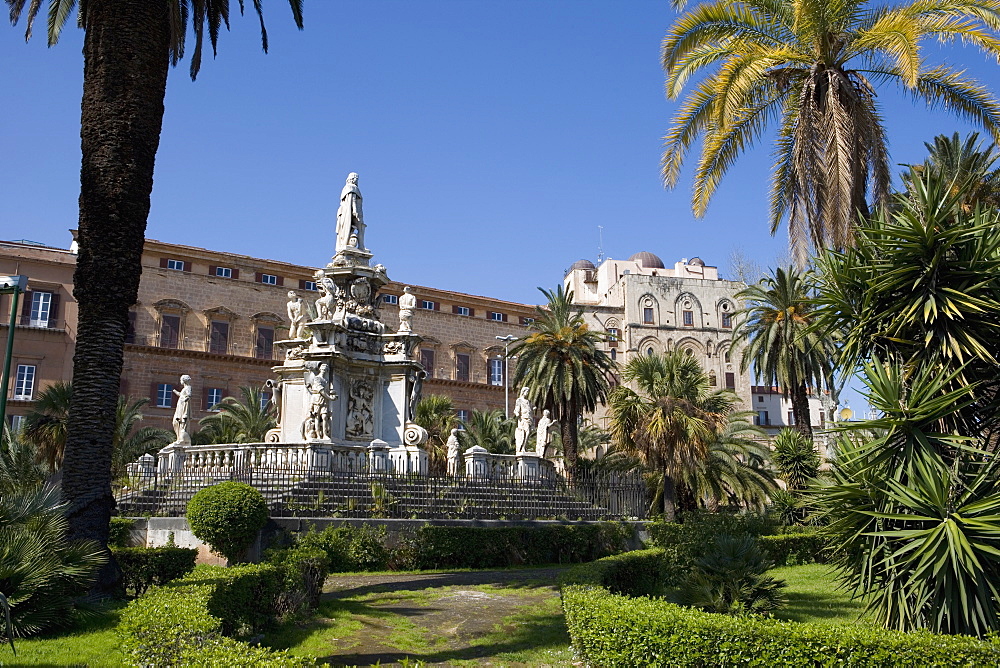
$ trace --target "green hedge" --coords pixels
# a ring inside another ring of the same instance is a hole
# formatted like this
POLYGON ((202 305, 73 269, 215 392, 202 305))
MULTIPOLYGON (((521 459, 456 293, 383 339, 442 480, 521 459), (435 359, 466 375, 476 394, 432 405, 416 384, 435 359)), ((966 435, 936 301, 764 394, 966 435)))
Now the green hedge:
POLYGON ((564 577, 562 595, 564 613, 575 650, 586 664, 604 666, 846 666, 859 668, 929 666, 977 666, 1000 665, 1000 645, 960 636, 944 636, 927 633, 902 633, 858 625, 828 626, 705 613, 648 597, 634 598, 609 592, 609 588, 632 594, 656 593, 656 587, 649 584, 663 569, 663 561, 670 552, 660 549, 651 549, 607 558, 574 568, 564 577))
POLYGON ((135 523, 134 519, 122 517, 112 517, 110 520, 108 545, 112 548, 122 548, 129 547, 131 536, 131 531, 135 523))
POLYGON ((227 568, 199 566, 188 576, 151 590, 148 594, 130 603, 123 613, 118 629, 122 639, 123 654, 133 666, 301 666, 314 665, 313 661, 300 659, 264 648, 255 648, 233 639, 234 635, 247 636, 262 629, 273 620, 284 574, 278 566, 267 564, 227 568))
POLYGON ((625 550, 634 530, 628 524, 606 522, 587 525, 561 525, 533 527, 478 528, 474 527, 423 526, 417 533, 417 568, 489 568, 551 563, 574 563, 588 561, 625 550))
POLYGON ((197 549, 166 546, 154 548, 135 547, 113 548, 112 553, 122 571, 122 583, 127 593, 137 596, 143 595, 150 586, 161 585, 186 575, 194 569, 197 553, 197 549))
POLYGON ((758 536, 758 545, 764 550, 770 560, 777 566, 794 565, 813 563, 825 563, 827 559, 827 538, 818 530, 792 533, 758 536))

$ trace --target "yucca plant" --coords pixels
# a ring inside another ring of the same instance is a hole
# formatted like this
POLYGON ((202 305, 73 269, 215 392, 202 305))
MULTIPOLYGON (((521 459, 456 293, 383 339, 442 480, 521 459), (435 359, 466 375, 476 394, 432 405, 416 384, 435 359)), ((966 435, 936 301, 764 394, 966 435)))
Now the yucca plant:
POLYGON ((771 458, 779 474, 788 486, 789 490, 800 490, 805 488, 811 479, 815 478, 819 471, 820 463, 820 457, 814 446, 813 441, 797 430, 784 427, 773 440, 773 450, 771 458))

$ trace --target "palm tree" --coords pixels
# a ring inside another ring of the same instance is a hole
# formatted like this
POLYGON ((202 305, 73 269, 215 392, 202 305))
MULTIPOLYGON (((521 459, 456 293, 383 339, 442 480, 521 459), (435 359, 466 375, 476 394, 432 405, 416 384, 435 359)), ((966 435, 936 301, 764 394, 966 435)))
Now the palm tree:
POLYGON ((501 454, 515 454, 515 442, 516 420, 505 417, 503 411, 498 410, 486 411, 473 410, 468 420, 462 423, 463 429, 459 432, 458 437, 463 450, 476 446, 482 447, 492 453, 501 454))
POLYGON ((429 469, 431 473, 441 474, 445 472, 447 460, 447 448, 446 444, 451 430, 457 426, 458 422, 453 402, 450 397, 439 395, 427 395, 416 405, 414 421, 428 431, 427 449, 429 458, 429 469))
POLYGON ((677 483, 686 475, 704 465, 709 458, 712 443, 717 442, 740 400, 733 392, 726 390, 711 390, 708 376, 693 357, 679 349, 667 353, 633 357, 623 369, 623 382, 635 384, 637 391, 623 384, 612 391, 609 404, 611 432, 617 448, 642 460, 650 468, 662 474, 662 509, 665 520, 671 521, 675 518, 677 502, 677 483))
POLYGON ((546 307, 537 307, 533 330, 510 348, 510 356, 518 356, 513 383, 529 387, 529 399, 540 409, 550 409, 553 418, 560 423, 561 437, 567 471, 575 471, 578 451, 578 424, 583 413, 594 411, 598 403, 605 404, 610 386, 609 378, 616 366, 607 354, 597 347, 605 338, 604 332, 591 330, 584 321, 581 308, 573 304, 573 293, 559 286, 553 291, 540 290, 547 299, 546 307))
POLYGON ((126 475, 126 467, 148 453, 155 453, 175 439, 172 431, 150 426, 137 427, 137 423, 144 419, 143 409, 149 402, 149 398, 136 398, 120 395, 116 410, 115 429, 112 440, 112 475, 114 480, 126 475))
POLYGON ((211 443, 263 443, 267 432, 276 426, 276 414, 273 405, 265 399, 262 387, 240 387, 241 399, 229 395, 213 408, 218 412, 202 418, 199 422, 202 431, 208 430, 211 443))
POLYGON ((985 146, 980 142, 978 133, 970 133, 963 142, 956 131, 951 137, 940 135, 934 138, 933 144, 925 143, 929 155, 923 164, 911 166, 913 172, 905 172, 902 176, 908 192, 915 196, 915 184, 911 176, 942 179, 950 184, 952 193, 962 193, 959 205, 963 213, 968 214, 978 205, 993 209, 1000 209, 1000 167, 996 166, 1000 157, 1000 152, 994 142, 985 146))
POLYGON ((1000 6, 992 0, 911 0, 894 5, 862 1, 820 2, 812 0, 708 0, 680 16, 664 38, 662 56, 668 98, 679 97, 690 79, 697 81, 679 109, 666 136, 662 167, 666 185, 676 186, 687 150, 700 135, 704 139, 694 178, 693 209, 701 217, 723 176, 739 155, 757 142, 771 125, 778 126, 770 196, 772 234, 787 214, 790 241, 798 264, 804 266, 810 244, 818 248, 850 246, 858 212, 868 213, 868 196, 877 208, 889 202, 890 166, 884 124, 876 100, 876 85, 895 84, 932 107, 941 107, 978 124, 1000 140, 1000 103, 986 88, 954 66, 926 64, 920 49, 926 38, 972 44, 992 57, 1000 56, 1000 44, 993 34, 1000 25, 1000 6))
MULTIPOLYGON (((193 24, 195 43, 190 72, 193 79, 200 66, 206 24, 214 53, 220 26, 229 27, 229 0, 80 0, 79 24, 84 28, 84 76, 81 124, 82 168, 74 294, 79 310, 73 374, 75 395, 69 416, 63 490, 69 505, 70 538, 93 539, 106 546, 114 501, 111 490, 111 451, 107 437, 113 430, 129 309, 136 301, 155 160, 162 123, 168 68, 183 58, 188 16, 193 24)), ((48 15, 48 42, 55 44, 77 0, 51 0, 48 15)), ((7 0, 14 24, 25 14, 28 38, 42 1, 7 0)), ((116 579, 113 565, 99 578, 98 589, 110 589, 116 579)), ((288 0, 297 26, 302 28, 302 0, 288 0)), ((252 3, 261 21, 263 48, 268 49, 260 0, 252 3)))
POLYGON ((71 383, 58 382, 47 387, 39 393, 31 411, 26 414, 21 436, 35 448, 39 462, 44 462, 48 467, 49 471, 53 472, 62 467, 67 434, 67 424, 73 387, 71 383))
POLYGON ((746 341, 741 366, 744 373, 752 365, 759 381, 766 385, 778 385, 786 398, 790 397, 796 426, 811 438, 812 433, 808 397, 810 389, 817 391, 832 386, 833 374, 832 362, 834 351, 833 338, 829 331, 822 332, 815 326, 816 312, 811 302, 814 280, 811 272, 801 272, 792 267, 776 269, 772 275, 738 293, 737 297, 746 302, 746 307, 739 312, 741 318, 734 333, 734 341, 746 341))

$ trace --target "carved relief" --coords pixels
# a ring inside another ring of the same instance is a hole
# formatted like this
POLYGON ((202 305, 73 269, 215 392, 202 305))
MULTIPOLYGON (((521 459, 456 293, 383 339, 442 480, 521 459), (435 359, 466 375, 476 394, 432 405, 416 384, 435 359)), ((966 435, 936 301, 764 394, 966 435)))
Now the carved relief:
POLYGON ((391 355, 400 354, 405 352, 405 344, 400 341, 389 341, 384 344, 382 352, 391 355))
POLYGON ((358 439, 372 438, 374 428, 372 403, 374 396, 374 386, 371 381, 364 379, 356 379, 351 382, 346 429, 347 437, 358 439))
POLYGON ((349 332, 346 336, 346 346, 348 350, 372 354, 378 354, 381 348, 379 339, 362 333, 349 332))

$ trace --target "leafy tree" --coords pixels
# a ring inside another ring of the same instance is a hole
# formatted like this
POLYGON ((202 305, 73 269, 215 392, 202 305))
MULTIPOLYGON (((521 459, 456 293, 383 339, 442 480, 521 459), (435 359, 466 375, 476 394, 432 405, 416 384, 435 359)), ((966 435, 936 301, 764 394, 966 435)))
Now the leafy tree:
MULTIPOLYGON (((68 500, 71 536, 107 544, 109 520, 114 504, 111 488, 112 455, 106 436, 113 431, 129 308, 136 302, 155 158, 161 130, 168 68, 183 57, 189 16, 194 30, 195 44, 190 71, 193 79, 200 67, 206 26, 214 54, 221 25, 229 28, 229 0, 80 0, 79 25, 85 30, 81 138, 82 158, 78 251, 73 292, 79 309, 73 373, 75 392, 68 423, 66 456, 62 486, 68 500)), ((55 44, 77 0, 49 0, 48 42, 55 44)), ((13 24, 24 15, 29 39, 42 0, 7 0, 13 24)), ((302 0, 288 0, 297 26, 302 28, 302 0)), ((114 587, 115 568, 103 572, 98 589, 114 587)), ((252 4, 261 21, 262 45, 267 48, 260 0, 252 4)))
POLYGON ((610 387, 609 378, 616 366, 607 354, 597 346, 606 338, 603 332, 591 330, 584 321, 582 308, 573 304, 573 291, 564 291, 561 285, 552 291, 540 290, 547 299, 547 306, 536 308, 536 316, 531 332, 513 345, 510 350, 510 356, 517 356, 514 384, 529 387, 529 400, 541 410, 549 409, 553 419, 559 421, 561 440, 567 469, 571 472, 575 471, 578 453, 578 439, 579 423, 583 413, 594 411, 598 403, 605 404, 610 387))
POLYGON ((697 470, 708 460, 712 445, 717 442, 739 402, 738 396, 727 390, 712 390, 707 375, 693 357, 679 349, 667 353, 633 357, 624 368, 622 377, 625 382, 635 384, 637 391, 625 385, 615 388, 610 397, 609 410, 611 432, 617 448, 642 460, 648 468, 659 472, 662 476, 662 509, 665 520, 671 521, 675 518, 677 502, 677 483, 689 472, 697 470))
POLYGON ((265 399, 262 388, 241 386, 239 399, 233 396, 227 396, 213 408, 216 412, 199 420, 201 440, 207 443, 263 443, 267 432, 276 427, 276 414, 273 405, 265 399))
POLYGON ((911 0, 894 4, 855 1, 823 2, 811 0, 710 0, 698 4, 678 18, 665 37, 662 52, 668 98, 679 98, 690 80, 694 82, 667 132, 662 165, 666 185, 676 186, 685 155, 699 136, 704 138, 694 178, 693 207, 697 216, 703 215, 721 179, 739 155, 759 141, 770 127, 778 128, 770 193, 772 234, 787 215, 790 239, 798 266, 804 266, 810 244, 818 248, 851 246, 858 212, 868 213, 868 196, 877 209, 888 202, 891 175, 884 122, 877 103, 876 86, 893 84, 932 107, 944 108, 987 129, 996 138, 1000 138, 1000 103, 986 88, 955 66, 928 64, 920 50, 927 39, 972 44, 991 57, 1000 56, 1000 44, 993 34, 1000 25, 1000 6, 991 0, 911 0))
POLYGON ((790 490, 798 491, 806 488, 809 482, 818 475, 820 464, 820 458, 811 439, 796 430, 786 428, 779 431, 773 442, 774 450, 771 458, 780 475, 790 490))
POLYGON ((23 438, 35 447, 39 461, 46 464, 50 472, 58 470, 62 465, 66 441, 67 423, 72 392, 72 383, 58 382, 43 389, 38 395, 30 411, 26 414, 22 428, 23 438))
POLYGON ((503 411, 498 410, 486 411, 473 410, 468 420, 462 423, 463 428, 458 435, 463 451, 474 446, 480 446, 492 453, 501 454, 515 454, 515 442, 516 420, 505 417, 503 411))
MULTIPOLYGON (((970 133, 963 142, 956 131, 951 137, 940 135, 934 138, 933 144, 924 143, 929 155, 923 164, 911 166, 914 174, 924 178, 931 177, 947 181, 953 193, 962 192, 962 197, 957 203, 964 214, 970 214, 977 204, 992 209, 1000 208, 1000 169, 996 166, 1000 156, 996 144, 991 143, 984 147, 980 141, 978 133, 970 133)), ((903 173, 903 180, 912 195, 918 197, 909 173, 903 173)))
POLYGON ((745 372, 752 366, 757 378, 766 385, 778 385, 786 398, 790 396, 796 427, 811 438, 812 431, 808 400, 810 389, 819 392, 824 386, 831 387, 833 379, 834 330, 815 327, 815 309, 812 303, 814 280, 812 272, 801 272, 792 267, 779 268, 768 277, 738 293, 737 297, 745 301, 746 306, 738 312, 740 319, 734 332, 734 340, 747 343, 742 352, 741 369, 745 372))
POLYGON ((450 397, 439 395, 429 395, 422 398, 416 407, 414 421, 428 431, 428 439, 426 447, 429 457, 429 471, 434 474, 444 474, 447 463, 447 440, 452 429, 457 427, 458 422, 453 402, 450 397))

